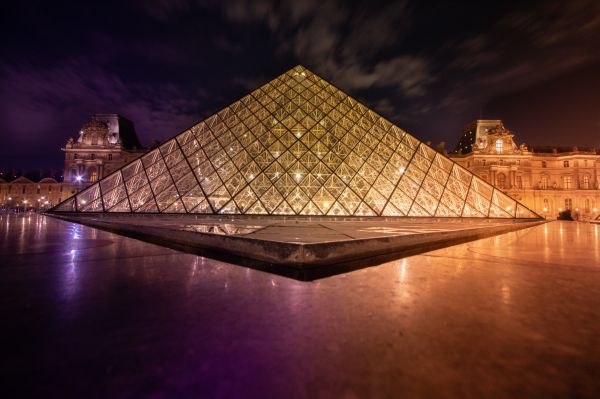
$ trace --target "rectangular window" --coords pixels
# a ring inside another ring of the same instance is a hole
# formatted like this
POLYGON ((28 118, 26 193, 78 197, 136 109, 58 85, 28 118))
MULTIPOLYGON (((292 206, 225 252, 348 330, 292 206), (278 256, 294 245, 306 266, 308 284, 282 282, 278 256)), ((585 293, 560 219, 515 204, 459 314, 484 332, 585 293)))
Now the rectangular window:
POLYGON ((568 168, 569 166, 569 161, 563 161, 563 167, 568 168))
POLYGON ((588 175, 584 175, 583 178, 583 189, 589 189, 589 177, 588 175))
POLYGON ((585 213, 590 213, 590 201, 589 199, 585 199, 585 213))
POLYGON ((108 154, 108 160, 112 160, 112 154, 108 154))
POLYGON ((572 199, 570 198, 566 198, 565 201, 565 209, 571 209, 572 207, 572 199))
POLYGON ((572 187, 572 180, 571 176, 564 176, 563 179, 563 188, 566 189, 571 189, 572 187))
POLYGON ((540 184, 540 188, 543 189, 547 189, 548 187, 548 177, 546 176, 542 176, 541 179, 540 184))
POLYGON ((503 151, 503 141, 499 139, 500 140, 497 140, 495 144, 496 144, 496 152, 498 153, 502 153, 503 151))
POLYGON ((547 165, 546 161, 541 161, 541 164, 542 168, 546 168, 547 166, 547 165))

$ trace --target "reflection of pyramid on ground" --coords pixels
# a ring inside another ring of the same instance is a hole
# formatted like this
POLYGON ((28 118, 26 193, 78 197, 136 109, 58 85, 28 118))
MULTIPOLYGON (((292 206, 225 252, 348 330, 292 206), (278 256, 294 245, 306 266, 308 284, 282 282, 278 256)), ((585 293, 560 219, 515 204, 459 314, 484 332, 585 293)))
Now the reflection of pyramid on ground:
POLYGON ((229 106, 55 207, 53 212, 113 212, 276 215, 391 216, 538 218, 538 215, 397 127, 301 66, 297 66, 229 106))

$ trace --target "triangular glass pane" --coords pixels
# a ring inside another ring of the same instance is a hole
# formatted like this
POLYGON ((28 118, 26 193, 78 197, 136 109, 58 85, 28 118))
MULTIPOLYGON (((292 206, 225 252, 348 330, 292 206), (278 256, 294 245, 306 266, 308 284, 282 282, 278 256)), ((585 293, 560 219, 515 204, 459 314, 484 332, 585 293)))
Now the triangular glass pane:
POLYGON ((78 209, 85 209, 86 205, 100 198, 100 187, 98 183, 96 183, 83 191, 77 195, 77 203, 78 209))
MULTIPOLYGON (((264 207, 260 201, 256 201, 250 208, 247 212, 247 214, 257 215, 261 215, 263 214, 265 215, 270 213, 264 208, 264 207)), ((285 214, 291 214, 294 212, 287 212, 285 214)))
POLYGON ((234 199, 238 207, 242 213, 246 213, 257 200, 258 199, 256 195, 249 186, 245 187, 234 199))
POLYGON ((74 197, 72 197, 57 205, 53 210, 57 212, 75 212, 77 211, 76 206, 76 202, 74 197))
POLYGON ((131 212, 131 209, 129 205, 129 201, 126 199, 119 203, 109 209, 108 208, 108 212, 131 212))
POLYGON ((160 211, 163 212, 172 204, 179 199, 179 195, 174 185, 171 185, 157 195, 155 194, 157 203, 160 211))
POLYGON ((150 201, 150 202, 154 202, 153 195, 150 188, 150 185, 145 185, 135 192, 129 195, 130 204, 134 211, 135 211, 140 207, 146 203, 150 201))
POLYGON ((404 213, 399 210, 390 202, 386 205, 386 206, 382 214, 382 216, 405 216, 405 213, 404 213))
POLYGON ((198 211, 194 210, 200 205, 204 203, 208 206, 205 198, 200 188, 201 187, 196 186, 185 194, 183 195, 182 199, 184 203, 185 208, 190 212, 196 213, 198 211))
POLYGON ((479 212, 476 208, 466 203, 463 209, 462 217, 487 217, 483 213, 479 212))
POLYGON ((365 202, 361 202, 357 208, 354 214, 354 216, 377 216, 377 215, 365 202))
POLYGON ((224 186, 221 186, 208 196, 208 199, 213 209, 217 212, 232 198, 224 186))
POLYGON ((114 189, 103 195, 104 206, 105 210, 108 210, 127 197, 127 194, 124 185, 120 184, 114 189))
POLYGON ((88 203, 81 207, 79 209, 80 212, 102 212, 104 211, 102 201, 101 199, 98 199, 88 203))
POLYGON ((410 211, 408 212, 408 216, 417 217, 424 217, 433 216, 428 211, 424 209, 415 202, 412 205, 410 211))
MULTIPOLYGON (((289 204, 286 204, 288 203, 284 201, 274 210, 273 214, 278 215, 291 215, 295 213, 294 209, 291 208, 289 204)), ((266 209, 265 212, 266 214, 266 209)))
POLYGON ((186 210, 181 200, 177 200, 164 211, 166 213, 186 213, 186 210))
POLYGON ((243 213, 238 207, 236 203, 232 200, 231 200, 222 207, 219 211, 220 214, 239 214, 243 213))

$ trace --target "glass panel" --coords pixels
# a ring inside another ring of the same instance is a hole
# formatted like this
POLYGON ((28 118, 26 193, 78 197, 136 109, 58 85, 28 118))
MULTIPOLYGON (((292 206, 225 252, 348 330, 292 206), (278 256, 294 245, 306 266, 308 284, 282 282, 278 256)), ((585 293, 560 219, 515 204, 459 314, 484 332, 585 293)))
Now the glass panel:
POLYGON ((104 204, 105 210, 108 210, 127 197, 126 191, 124 185, 119 185, 114 189, 103 195, 104 204))
POLYGON ((86 206, 86 204, 88 205, 92 202, 100 198, 100 187, 98 183, 97 183, 86 189, 77 195, 77 206, 79 210, 83 210, 86 206))
POLYGON ((107 211, 110 212, 131 212, 131 207, 130 209, 129 203, 127 199, 125 199, 114 206, 107 211))
POLYGON ((131 206, 133 209, 135 211, 149 202, 154 203, 154 199, 149 185, 146 185, 140 189, 129 196, 131 206))
POLYGON ((155 192, 156 200, 160 211, 163 212, 172 204, 179 199, 179 194, 178 194, 174 185, 170 185, 165 189, 159 192, 155 192))
POLYGON ((116 186, 120 184, 122 180, 122 177, 120 171, 118 171, 101 180, 100 183, 101 189, 103 194, 105 194, 116 187, 116 186))
POLYGON ((91 202, 90 202, 79 208, 80 213, 81 212, 102 212, 104 211, 101 198, 96 200, 91 202))

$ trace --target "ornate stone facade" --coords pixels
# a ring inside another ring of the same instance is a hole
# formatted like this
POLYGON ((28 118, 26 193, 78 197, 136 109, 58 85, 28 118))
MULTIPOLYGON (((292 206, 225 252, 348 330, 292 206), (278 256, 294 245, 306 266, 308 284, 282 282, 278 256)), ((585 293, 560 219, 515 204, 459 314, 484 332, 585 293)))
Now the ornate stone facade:
POLYGON ((59 203, 73 194, 81 190, 144 153, 139 141, 132 122, 118 114, 97 114, 92 116, 91 121, 83 125, 79 132, 78 139, 69 138, 64 148, 65 158, 63 182, 50 178, 43 178, 37 182, 23 176, 11 180, 0 178, 0 208, 45 210, 59 203))
POLYGON ((486 181, 500 188, 512 197, 520 201, 539 214, 551 219, 556 218, 559 212, 569 208, 579 220, 598 219, 600 207, 600 152, 594 148, 560 147, 528 147, 524 144, 517 146, 514 140, 514 133, 504 127, 501 120, 478 120, 466 126, 454 152, 449 157, 476 174, 486 181))
POLYGON ((113 114, 97 114, 92 116, 92 120, 81 127, 77 141, 69 138, 64 148, 65 158, 64 181, 73 185, 79 190, 100 179, 144 153, 139 142, 132 122, 119 115, 113 114))

